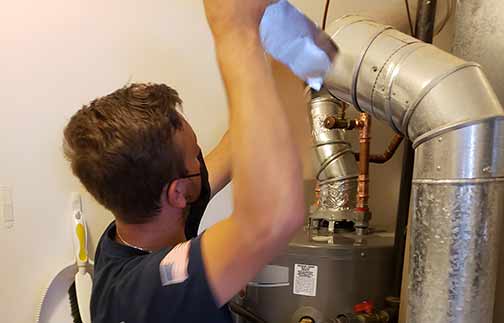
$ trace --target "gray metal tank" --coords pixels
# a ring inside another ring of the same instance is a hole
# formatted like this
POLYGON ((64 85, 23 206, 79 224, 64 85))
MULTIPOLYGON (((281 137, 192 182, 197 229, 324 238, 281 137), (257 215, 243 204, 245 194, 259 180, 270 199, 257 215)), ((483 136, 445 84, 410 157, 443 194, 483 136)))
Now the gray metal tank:
POLYGON ((325 323, 331 321, 341 314, 352 312, 353 306, 365 300, 371 300, 379 307, 384 305, 385 297, 390 296, 393 272, 392 268, 393 234, 387 233, 374 233, 362 236, 349 232, 338 232, 331 236, 320 236, 314 231, 306 230, 299 233, 289 245, 288 250, 272 262, 249 284, 243 304, 251 309, 269 323, 299 323, 304 318, 310 318, 305 322, 325 323))

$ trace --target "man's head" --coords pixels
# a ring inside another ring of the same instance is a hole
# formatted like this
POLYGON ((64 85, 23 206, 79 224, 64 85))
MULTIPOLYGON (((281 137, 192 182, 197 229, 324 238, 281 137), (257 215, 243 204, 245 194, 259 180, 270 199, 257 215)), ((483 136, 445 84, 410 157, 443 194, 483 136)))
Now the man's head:
POLYGON ((176 91, 163 84, 133 84, 94 101, 77 112, 71 119, 64 132, 64 151, 71 164, 72 170, 89 192, 121 221, 127 223, 145 223, 158 214, 162 206, 162 192, 166 193, 166 201, 173 207, 181 209, 197 197, 201 183, 197 177, 189 176, 200 172, 197 157, 199 150, 194 133, 189 125, 177 111, 176 107, 182 103, 176 91))

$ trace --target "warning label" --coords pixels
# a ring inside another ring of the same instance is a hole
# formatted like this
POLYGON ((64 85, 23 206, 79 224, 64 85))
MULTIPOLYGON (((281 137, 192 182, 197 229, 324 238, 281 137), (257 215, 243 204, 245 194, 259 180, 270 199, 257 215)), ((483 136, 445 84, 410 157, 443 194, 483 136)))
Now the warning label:
POLYGON ((317 279, 318 267, 314 265, 295 264, 294 269, 293 293, 297 295, 309 296, 313 297, 316 296, 317 284, 317 279))

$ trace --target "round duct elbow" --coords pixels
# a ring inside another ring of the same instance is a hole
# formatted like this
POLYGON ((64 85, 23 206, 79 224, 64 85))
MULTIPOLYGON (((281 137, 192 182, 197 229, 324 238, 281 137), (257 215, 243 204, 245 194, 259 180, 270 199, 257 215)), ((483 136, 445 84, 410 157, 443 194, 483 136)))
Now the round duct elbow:
POLYGON ((424 43, 412 37, 363 17, 355 16, 346 16, 333 23, 327 30, 339 48, 338 56, 326 77, 325 84, 331 93, 379 119, 384 120, 395 130, 403 134, 413 142, 415 147, 423 142, 444 132, 473 123, 483 122, 489 119, 503 117, 502 108, 488 81, 477 64, 466 62, 429 44, 424 43))

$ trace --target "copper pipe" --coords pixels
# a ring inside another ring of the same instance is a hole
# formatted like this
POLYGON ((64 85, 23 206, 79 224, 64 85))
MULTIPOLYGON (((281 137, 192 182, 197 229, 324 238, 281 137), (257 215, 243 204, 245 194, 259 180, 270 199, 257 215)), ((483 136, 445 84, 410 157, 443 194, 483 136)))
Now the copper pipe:
MULTIPOLYGON (((373 163, 382 164, 383 164, 390 160, 394 155, 404 138, 401 134, 395 134, 384 153, 380 155, 371 154, 369 157, 369 162, 373 163)), ((359 153, 355 153, 355 157, 358 162, 360 159, 360 155, 359 153)))
POLYGON ((352 120, 348 121, 344 119, 338 118, 334 116, 328 116, 324 121, 324 127, 331 130, 334 129, 340 129, 353 130, 356 126, 356 120, 352 120))
POLYGON ((358 186, 357 203, 357 210, 360 211, 364 211, 364 212, 368 210, 369 191, 369 163, 370 143, 371 117, 366 113, 361 113, 356 123, 359 130, 360 153, 359 168, 358 186))

